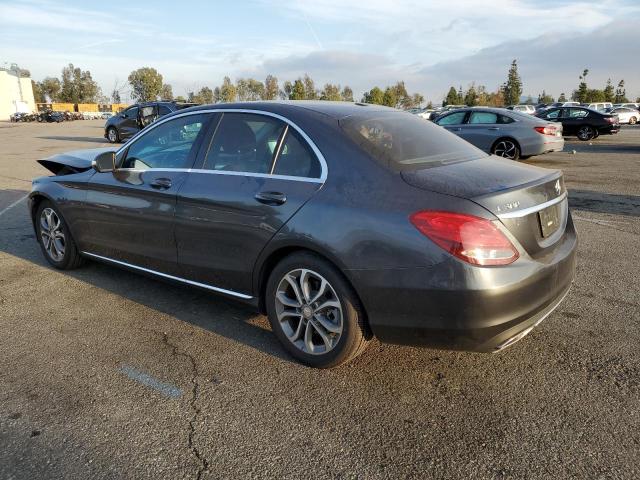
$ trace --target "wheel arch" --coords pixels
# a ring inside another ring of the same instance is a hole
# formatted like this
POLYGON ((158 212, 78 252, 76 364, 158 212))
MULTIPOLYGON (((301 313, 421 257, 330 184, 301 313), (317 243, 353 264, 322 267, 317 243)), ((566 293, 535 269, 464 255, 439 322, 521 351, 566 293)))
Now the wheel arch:
POLYGON ((371 329, 369 325, 367 312, 361 296, 349 275, 345 273, 347 271, 342 263, 334 256, 310 245, 300 244, 290 244, 278 246, 263 256, 263 258, 255 270, 254 279, 254 292, 257 293, 259 310, 262 314, 266 314, 265 293, 268 277, 278 263, 288 256, 294 253, 303 252, 310 253, 319 257, 326 261, 335 267, 339 273, 349 285, 355 294, 364 314, 364 321, 367 329, 368 335, 371 335, 371 329))

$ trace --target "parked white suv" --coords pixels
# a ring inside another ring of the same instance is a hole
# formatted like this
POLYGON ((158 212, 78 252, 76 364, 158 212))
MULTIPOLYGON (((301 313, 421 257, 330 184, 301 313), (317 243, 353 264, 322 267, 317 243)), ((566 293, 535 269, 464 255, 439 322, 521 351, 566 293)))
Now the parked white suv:
POLYGON ((534 106, 532 105, 528 105, 522 104, 524 105, 517 105, 506 107, 510 110, 518 111, 524 113, 532 114, 533 115, 536 111, 534 106))
POLYGON ((613 104, 610 102, 600 102, 596 103, 591 103, 587 105, 587 109, 588 108, 603 112, 608 109, 613 108, 613 104))

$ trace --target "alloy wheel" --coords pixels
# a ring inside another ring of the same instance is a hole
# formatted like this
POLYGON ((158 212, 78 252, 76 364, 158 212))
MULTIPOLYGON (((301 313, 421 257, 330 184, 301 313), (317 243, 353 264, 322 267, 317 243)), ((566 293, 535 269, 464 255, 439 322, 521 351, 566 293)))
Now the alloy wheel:
POLYGON ((578 134, 579 135, 577 135, 579 139, 584 141, 586 140, 590 140, 594 135, 593 129, 589 126, 584 126, 579 129, 578 134))
POLYGON ((325 354, 333 350, 338 343, 343 333, 343 315, 341 303, 333 287, 323 276, 309 269, 297 269, 286 273, 279 283, 275 293, 275 303, 277 319, 285 335, 294 346, 304 353, 316 355, 325 354))
POLYGON ((632 117, 629 119, 629 123, 632 125, 636 124, 637 122, 637 121, 636 117, 632 117))
POLYGON ((62 227, 62 223, 56 212, 51 208, 44 208, 40 216, 40 234, 44 248, 52 260, 59 262, 63 260, 65 252, 66 239, 62 227))
POLYGON ((508 140, 505 140, 498 142, 494 148, 494 153, 495 155, 510 159, 515 159, 517 154, 517 149, 516 145, 512 142, 508 140))
POLYGON ((117 140, 117 134, 115 130, 115 129, 112 128, 108 130, 108 138, 111 143, 115 143, 117 140))

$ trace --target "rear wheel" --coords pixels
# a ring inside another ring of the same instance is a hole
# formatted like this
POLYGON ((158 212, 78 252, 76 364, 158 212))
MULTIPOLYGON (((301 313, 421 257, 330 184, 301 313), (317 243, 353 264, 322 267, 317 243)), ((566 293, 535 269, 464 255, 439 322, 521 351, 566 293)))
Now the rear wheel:
POLYGON ((76 268, 82 264, 83 259, 80 255, 66 223, 63 218, 57 207, 48 201, 43 201, 38 207, 35 218, 37 235, 41 247, 47 261, 56 268, 66 270, 76 268))
POLYGON ((582 141, 587 141, 593 139, 595 136, 595 131, 591 126, 587 125, 584 125, 579 128, 577 135, 578 139, 582 141))
POLYGON ((492 150, 492 154, 513 160, 518 160, 520 157, 520 151, 519 147, 515 141, 511 139, 500 139, 493 145, 492 150))
POLYGON ((637 123, 637 118, 633 116, 629 118, 629 124, 633 125, 637 123))
POLYGON ((266 304, 269 321, 274 332, 286 350, 299 361, 316 368, 331 368, 346 363, 364 351, 368 343, 368 337, 363 310, 352 288, 337 269, 324 259, 309 253, 295 253, 284 259, 274 268, 267 282, 266 295, 266 304))

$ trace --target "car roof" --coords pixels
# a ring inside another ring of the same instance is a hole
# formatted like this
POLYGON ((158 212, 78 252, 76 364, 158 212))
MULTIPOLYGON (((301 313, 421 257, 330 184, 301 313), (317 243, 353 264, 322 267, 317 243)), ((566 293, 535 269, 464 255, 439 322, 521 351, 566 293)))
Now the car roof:
POLYGON ((311 111, 325 115, 336 119, 340 119, 348 116, 367 112, 384 111, 400 112, 400 110, 383 106, 358 102, 324 101, 312 101, 298 100, 296 101, 264 101, 223 103, 202 105, 183 110, 180 112, 191 111, 225 109, 235 109, 258 110, 285 115, 292 112, 311 111))

